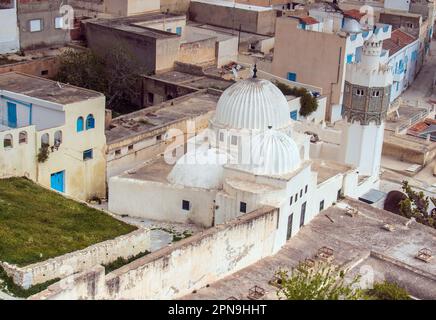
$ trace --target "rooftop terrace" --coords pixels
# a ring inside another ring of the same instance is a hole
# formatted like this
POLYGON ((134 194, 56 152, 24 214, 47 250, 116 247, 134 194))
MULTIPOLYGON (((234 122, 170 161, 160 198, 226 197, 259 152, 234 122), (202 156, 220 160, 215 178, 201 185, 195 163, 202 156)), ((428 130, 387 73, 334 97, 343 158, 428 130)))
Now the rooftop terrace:
POLYGON ((104 94, 66 84, 61 84, 57 82, 43 78, 33 76, 21 73, 10 72, 10 73, 0 74, 0 90, 4 90, 47 101, 64 105, 78 102, 90 99, 102 97, 104 94))

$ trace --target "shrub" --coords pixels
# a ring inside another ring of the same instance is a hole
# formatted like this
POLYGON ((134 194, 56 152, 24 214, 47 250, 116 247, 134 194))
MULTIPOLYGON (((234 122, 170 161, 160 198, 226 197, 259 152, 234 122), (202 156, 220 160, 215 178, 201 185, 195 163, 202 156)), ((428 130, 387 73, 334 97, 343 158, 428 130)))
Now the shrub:
POLYGON ((301 98, 301 102, 300 115, 304 117, 308 116, 317 110, 318 106, 318 101, 307 89, 303 88, 298 88, 296 87, 292 88, 285 84, 276 81, 276 85, 279 89, 285 95, 292 95, 301 98))
POLYGON ((382 300, 411 300, 409 293, 406 290, 395 283, 386 281, 374 284, 373 289, 367 289, 366 294, 369 299, 382 300))

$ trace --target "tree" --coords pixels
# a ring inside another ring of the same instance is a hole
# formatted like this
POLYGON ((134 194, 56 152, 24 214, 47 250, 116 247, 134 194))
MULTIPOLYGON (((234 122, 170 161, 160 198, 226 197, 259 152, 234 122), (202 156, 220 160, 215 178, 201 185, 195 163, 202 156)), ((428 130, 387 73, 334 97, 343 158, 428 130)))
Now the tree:
POLYGON ((400 214, 407 218, 415 218, 417 222, 424 224, 431 227, 436 228, 436 213, 434 212, 430 213, 429 210, 430 200, 435 204, 436 199, 425 195, 422 191, 418 192, 414 191, 411 187, 408 181, 402 181, 402 189, 407 196, 408 197, 400 202, 400 214))
POLYGON ((291 273, 281 270, 277 272, 278 282, 281 286, 277 293, 278 297, 290 300, 355 300, 360 299, 363 295, 362 290, 356 285, 360 277, 355 277, 351 283, 345 283, 345 272, 335 267, 323 262, 317 262, 315 266, 311 267, 304 263, 300 263, 297 267, 293 269, 291 273))
POLYGON ((279 89, 285 95, 292 95, 301 98, 301 107, 299 111, 300 115, 306 117, 316 111, 318 107, 318 102, 317 98, 313 96, 307 89, 302 87, 300 88, 295 87, 293 88, 285 84, 276 81, 276 85, 279 89))

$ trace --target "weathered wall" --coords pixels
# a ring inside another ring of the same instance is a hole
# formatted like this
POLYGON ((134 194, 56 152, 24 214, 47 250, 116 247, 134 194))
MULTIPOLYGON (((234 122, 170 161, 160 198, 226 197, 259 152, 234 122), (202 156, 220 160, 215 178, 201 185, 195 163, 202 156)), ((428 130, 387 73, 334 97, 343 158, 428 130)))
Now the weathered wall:
POLYGON ((58 57, 47 57, 39 59, 20 62, 4 65, 0 65, 0 74, 10 72, 19 72, 41 77, 47 78, 51 78, 55 77, 58 71, 59 67, 59 61, 58 57))
POLYGON ((160 0, 161 12, 166 12, 167 10, 172 13, 181 13, 185 14, 189 11, 190 0, 160 0))
POLYGON ((19 50, 19 34, 18 30, 17 21, 16 0, 9 0, 9 3, 2 3, 0 9, 0 21, 2 22, 2 26, 0 29, 0 54, 15 52, 19 50))
POLYGON ((171 299, 181 297, 210 283, 214 282, 274 253, 273 249, 277 226, 278 210, 269 207, 265 207, 254 212, 247 214, 232 222, 209 229, 135 261, 105 276, 102 268, 95 268, 87 272, 75 275, 63 282, 52 285, 46 290, 30 298, 35 300, 44 299, 171 299))
POLYGON ((2 262, 0 263, 4 269, 13 279, 15 283, 25 288, 57 278, 64 278, 74 273, 81 272, 89 269, 96 265, 107 264, 114 261, 120 257, 125 258, 133 256, 150 249, 150 234, 148 229, 139 229, 129 234, 118 237, 114 239, 95 244, 84 249, 53 258, 43 262, 37 263, 23 267, 19 267, 2 262))
POLYGON ((215 54, 216 38, 211 38, 193 42, 181 43, 177 60, 183 63, 212 64, 216 63, 215 54))
POLYGON ((206 3, 196 2, 191 2, 189 10, 189 16, 191 20, 202 23, 234 29, 238 29, 241 24, 241 30, 243 31, 261 34, 270 35, 274 33, 275 29, 276 11, 272 10, 263 11, 261 12, 252 10, 248 10, 226 6, 215 5, 206 3))
POLYGON ((198 91, 198 89, 189 87, 182 84, 178 84, 173 82, 152 78, 154 77, 143 76, 142 80, 143 82, 143 107, 159 104, 159 103, 176 98, 198 91), (154 99, 150 100, 148 94, 153 94, 153 98, 154 99), (160 99, 156 98, 160 97, 160 99))

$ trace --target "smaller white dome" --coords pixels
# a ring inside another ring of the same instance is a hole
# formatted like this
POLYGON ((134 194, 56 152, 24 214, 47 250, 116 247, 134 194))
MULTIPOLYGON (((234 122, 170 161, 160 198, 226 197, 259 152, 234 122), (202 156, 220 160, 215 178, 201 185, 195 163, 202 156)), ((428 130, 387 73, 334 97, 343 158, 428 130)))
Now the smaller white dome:
POLYGON ((253 163, 251 171, 256 174, 267 175, 280 175, 290 173, 299 167, 301 162, 297 144, 288 135, 271 129, 253 138, 253 142, 252 157, 253 163))
POLYGON ((361 24, 356 20, 351 18, 344 18, 344 24, 341 30, 347 33, 358 33, 362 32, 361 24))
POLYGON ((223 166, 228 163, 230 157, 225 153, 215 148, 206 149, 204 148, 199 148, 195 152, 187 153, 179 159, 171 171, 167 178, 168 181, 174 184, 197 188, 212 189, 218 189, 222 188, 223 180, 223 166))

